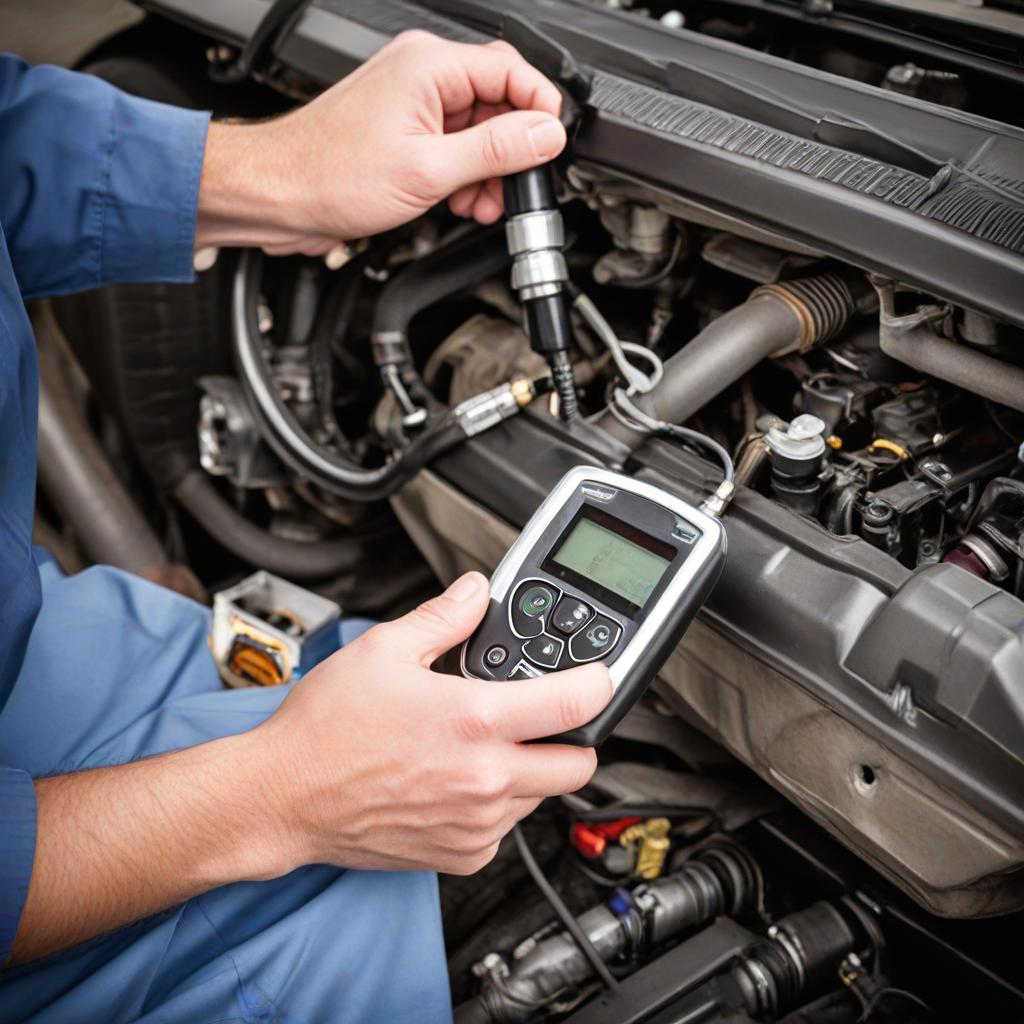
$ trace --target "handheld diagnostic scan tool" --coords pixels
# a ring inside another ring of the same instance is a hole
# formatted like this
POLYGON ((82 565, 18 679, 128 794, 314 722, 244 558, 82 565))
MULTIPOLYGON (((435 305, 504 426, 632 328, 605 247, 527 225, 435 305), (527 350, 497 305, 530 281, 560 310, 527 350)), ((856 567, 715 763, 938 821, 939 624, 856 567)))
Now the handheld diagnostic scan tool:
POLYGON ((587 747, 602 743, 652 680, 719 579, 726 555, 726 536, 720 521, 659 488, 601 468, 579 466, 566 474, 532 517, 491 577, 489 608, 480 626, 461 648, 462 674, 499 681, 529 678, 599 660, 608 665, 614 690, 610 704, 586 726, 547 739, 587 747))

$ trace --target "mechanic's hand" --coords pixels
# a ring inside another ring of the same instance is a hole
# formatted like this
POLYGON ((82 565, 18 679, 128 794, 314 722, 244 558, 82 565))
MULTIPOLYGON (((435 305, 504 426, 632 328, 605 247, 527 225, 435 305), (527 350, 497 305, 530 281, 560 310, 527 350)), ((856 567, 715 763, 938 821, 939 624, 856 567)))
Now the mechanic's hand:
POLYGON ((398 620, 375 627, 303 677, 278 711, 256 731, 266 778, 273 780, 278 819, 289 834, 290 866, 321 862, 350 867, 397 869, 429 868, 459 875, 474 872, 491 860, 502 837, 546 796, 571 792, 586 784, 596 767, 595 751, 566 745, 521 743, 584 725, 604 707, 612 693, 607 669, 600 663, 514 683, 494 683, 434 673, 428 668, 437 657, 468 637, 483 617, 489 597, 485 578, 472 572, 453 583, 445 593, 398 620))
POLYGON ((203 169, 197 246, 257 244, 272 252, 324 253, 339 242, 371 235, 407 222, 449 196, 452 211, 489 224, 502 213, 500 177, 553 159, 565 146, 566 134, 557 117, 562 99, 556 87, 503 41, 481 46, 446 41, 419 30, 399 35, 356 71, 311 102, 282 117, 257 125, 212 124, 203 169))

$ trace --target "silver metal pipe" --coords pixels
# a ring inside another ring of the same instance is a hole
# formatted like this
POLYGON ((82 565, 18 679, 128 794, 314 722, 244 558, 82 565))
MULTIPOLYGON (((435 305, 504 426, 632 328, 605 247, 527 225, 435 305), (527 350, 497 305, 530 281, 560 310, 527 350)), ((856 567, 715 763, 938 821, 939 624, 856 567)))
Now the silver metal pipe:
MULTIPOLYGON (((38 473, 40 485, 62 519, 70 525, 85 554, 95 562, 115 566, 197 598, 203 597, 203 587, 187 567, 169 563, 163 546, 113 468, 78 407, 73 394, 50 350, 57 344, 41 346, 38 440, 38 473)), ((37 321, 37 330, 44 336, 57 328, 44 317, 37 321)))
POLYGON ((41 485, 61 517, 72 526, 85 552, 95 561, 116 566, 141 575, 168 560, 162 546, 119 479, 77 407, 69 388, 49 359, 41 360, 38 443, 38 471, 41 485))

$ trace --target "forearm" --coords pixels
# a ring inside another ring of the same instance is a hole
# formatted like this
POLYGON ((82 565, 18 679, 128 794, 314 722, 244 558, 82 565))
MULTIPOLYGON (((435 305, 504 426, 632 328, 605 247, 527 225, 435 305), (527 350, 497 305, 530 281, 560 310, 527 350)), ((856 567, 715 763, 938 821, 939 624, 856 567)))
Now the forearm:
POLYGON ((208 133, 200 183, 195 245, 197 249, 208 247, 262 247, 270 251, 293 251, 300 248, 317 233, 311 226, 313 219, 306 210, 307 196, 301 185, 302 177, 297 171, 293 146, 287 138, 287 116, 273 121, 248 124, 212 122, 208 133))
POLYGON ((201 177, 195 247, 259 245, 276 226, 267 223, 268 209, 267 197, 273 190, 273 169, 264 165, 265 148, 260 145, 260 133, 256 126, 213 122, 209 127, 201 177))
POLYGON ((265 790, 274 775, 264 770, 256 733, 249 733, 139 762, 38 780, 36 786, 38 813, 36 852, 30 886, 10 963, 30 961, 184 901, 200 893, 234 881, 275 877, 297 866, 287 824, 276 800, 265 790))

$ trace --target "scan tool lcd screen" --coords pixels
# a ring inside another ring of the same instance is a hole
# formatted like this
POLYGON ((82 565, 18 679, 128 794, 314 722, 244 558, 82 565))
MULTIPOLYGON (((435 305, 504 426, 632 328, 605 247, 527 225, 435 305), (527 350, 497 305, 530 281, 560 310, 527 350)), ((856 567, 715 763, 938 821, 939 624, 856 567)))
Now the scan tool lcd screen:
MULTIPOLYGON (((607 592, 617 596, 628 606, 622 611, 635 612, 642 609, 660 582, 675 553, 675 549, 598 510, 585 507, 563 537, 549 561, 571 573, 582 586, 585 580, 596 585, 596 596, 607 598, 607 592)), ((608 600, 614 606, 620 602, 608 600)))

